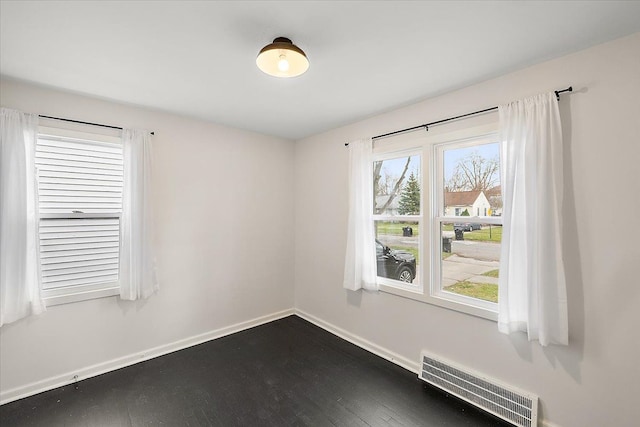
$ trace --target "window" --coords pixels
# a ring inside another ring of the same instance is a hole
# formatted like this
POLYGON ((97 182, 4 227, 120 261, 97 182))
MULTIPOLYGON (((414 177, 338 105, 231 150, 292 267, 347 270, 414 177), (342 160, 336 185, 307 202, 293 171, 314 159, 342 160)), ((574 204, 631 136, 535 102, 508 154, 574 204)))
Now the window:
POLYGON ((40 261, 40 270, 43 296, 49 305, 118 294, 120 224, 122 209, 123 169, 123 151, 120 138, 106 135, 90 134, 60 129, 40 127, 36 149, 36 175, 38 186, 40 261))
POLYGON ((421 254, 419 237, 422 229, 421 200, 421 155, 417 152, 399 154, 395 153, 390 156, 381 155, 374 158, 374 174, 373 187, 374 196, 373 217, 376 240, 376 259, 378 280, 384 284, 410 290, 422 289, 422 281, 419 268, 421 254))
POLYGON ((374 147, 374 225, 376 236, 378 282, 382 290, 492 319, 496 318, 497 306, 500 248, 502 232, 500 171, 501 167, 500 144, 497 139, 496 124, 453 132, 400 138, 378 142, 374 147), (407 282, 398 272, 398 266, 406 266, 405 270, 412 271, 406 262, 415 262, 415 275, 404 274, 414 280, 407 282))
POLYGON ((467 305, 470 305, 497 312, 500 247, 502 232, 502 222, 500 217, 487 217, 486 213, 491 207, 491 199, 496 210, 501 205, 500 174, 500 145, 495 134, 458 141, 447 142, 433 146, 436 162, 436 186, 433 190, 439 203, 433 219, 438 235, 439 250, 433 260, 434 276, 431 291, 433 296, 467 305), (454 217, 447 215, 449 202, 463 206, 464 211, 474 212, 476 216, 454 217))

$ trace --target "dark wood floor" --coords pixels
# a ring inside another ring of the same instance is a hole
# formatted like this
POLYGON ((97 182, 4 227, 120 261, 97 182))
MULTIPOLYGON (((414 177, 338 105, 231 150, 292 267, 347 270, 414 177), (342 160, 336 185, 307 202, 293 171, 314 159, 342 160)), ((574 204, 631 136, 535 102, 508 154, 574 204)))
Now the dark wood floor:
POLYGON ((0 407, 0 423, 3 427, 16 426, 135 426, 161 425, 168 426, 509 426, 504 423, 420 381, 414 374, 345 341, 295 316, 277 321, 80 382, 78 388, 67 386, 4 405, 0 407))

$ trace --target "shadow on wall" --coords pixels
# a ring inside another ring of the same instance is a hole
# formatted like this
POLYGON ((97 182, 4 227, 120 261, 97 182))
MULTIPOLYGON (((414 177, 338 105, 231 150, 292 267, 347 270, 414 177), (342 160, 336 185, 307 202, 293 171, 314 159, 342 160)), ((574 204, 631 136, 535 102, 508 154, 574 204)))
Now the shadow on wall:
POLYGON ((354 291, 345 290, 347 297, 347 301, 348 305, 353 306, 360 308, 362 300, 362 293, 365 291, 352 292, 354 291))
POLYGON ((571 98, 587 93, 587 88, 583 87, 566 96, 562 97, 559 104, 563 130, 563 142, 564 146, 563 155, 564 183, 563 222, 563 256, 565 264, 565 270, 567 290, 568 308, 569 344, 567 348, 555 346, 545 348, 544 353, 552 363, 555 358, 577 383, 581 383, 581 363, 584 357, 584 332, 585 318, 584 295, 579 238, 579 233, 576 221, 575 187, 573 179, 573 156, 572 147, 574 143, 572 136, 571 98))
MULTIPOLYGON (((572 127, 570 103, 572 97, 587 92, 586 88, 574 91, 561 97, 559 107, 562 124, 563 142, 563 177, 564 183, 563 220, 563 255, 565 266, 568 306, 569 345, 565 347, 554 345, 543 347, 543 352, 551 365, 555 366, 559 363, 564 369, 577 383, 581 383, 581 362, 584 357, 584 324, 585 318, 584 298, 579 241, 579 235, 576 222, 576 211, 572 165, 573 161, 572 154, 572 127)), ((515 334, 510 336, 510 341, 520 356, 527 361, 532 361, 532 344, 528 342, 525 334, 515 334)))

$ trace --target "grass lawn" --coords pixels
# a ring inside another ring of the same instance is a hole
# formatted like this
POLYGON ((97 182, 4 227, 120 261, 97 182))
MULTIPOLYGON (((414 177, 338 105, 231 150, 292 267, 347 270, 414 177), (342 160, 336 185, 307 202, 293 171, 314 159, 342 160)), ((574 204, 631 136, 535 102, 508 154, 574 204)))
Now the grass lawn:
MULTIPOLYGON (((495 242, 500 243, 502 235, 502 226, 498 225, 483 225, 481 230, 477 230, 468 232, 464 232, 464 240, 479 241, 495 242)), ((442 231, 454 231, 453 224, 449 223, 450 224, 442 224, 442 231)))
POLYGON ((393 245, 391 249, 395 249, 405 251, 410 253, 416 258, 416 262, 418 265, 419 261, 419 255, 418 248, 416 247, 393 245))
POLYGON ((482 284, 465 281, 461 281, 453 285, 448 286, 444 288, 446 291, 458 294, 498 303, 498 286, 493 284, 482 284))
MULTIPOLYGON (((496 225, 489 226, 484 224, 483 229, 469 232, 464 232, 464 239, 472 241, 480 241, 501 243, 502 233, 502 226, 496 225)), ((419 231, 417 223, 400 222, 380 221, 376 223, 377 235, 381 236, 388 235, 392 235, 403 236, 403 227, 411 227, 413 230, 413 236, 419 236, 419 231)), ((444 231, 453 231, 453 224, 443 224, 442 229, 444 231)))
POLYGON ((500 243, 502 235, 502 226, 493 225, 490 227, 487 225, 482 228, 483 229, 464 233, 464 240, 478 241, 495 242, 500 243))
POLYGON ((407 227, 411 227, 413 230, 413 236, 418 236, 419 234, 418 226, 416 223, 396 222, 384 221, 376 222, 377 234, 380 235, 397 235, 402 236, 403 232, 402 228, 407 227))
POLYGON ((499 276, 499 269, 494 269, 496 270, 493 270, 486 272, 482 274, 484 276, 496 278, 500 277, 499 276))

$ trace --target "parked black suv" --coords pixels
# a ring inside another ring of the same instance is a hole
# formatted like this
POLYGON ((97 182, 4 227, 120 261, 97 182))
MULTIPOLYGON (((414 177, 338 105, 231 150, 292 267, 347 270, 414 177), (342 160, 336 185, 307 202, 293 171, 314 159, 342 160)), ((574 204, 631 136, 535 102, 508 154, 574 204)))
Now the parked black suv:
POLYGON ((416 260, 413 254, 405 251, 392 249, 376 240, 377 270, 377 276, 389 278, 405 282, 410 283, 414 280, 416 273, 416 260))

